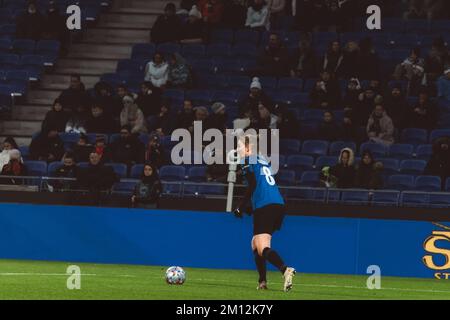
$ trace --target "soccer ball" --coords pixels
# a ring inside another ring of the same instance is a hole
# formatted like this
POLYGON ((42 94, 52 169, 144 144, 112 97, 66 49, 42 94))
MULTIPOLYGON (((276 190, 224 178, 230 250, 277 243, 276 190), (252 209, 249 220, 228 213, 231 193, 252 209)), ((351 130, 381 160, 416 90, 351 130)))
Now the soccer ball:
POLYGON ((186 279, 186 274, 184 270, 180 267, 176 266, 171 266, 173 267, 168 268, 165 275, 166 282, 171 285, 183 285, 186 279))

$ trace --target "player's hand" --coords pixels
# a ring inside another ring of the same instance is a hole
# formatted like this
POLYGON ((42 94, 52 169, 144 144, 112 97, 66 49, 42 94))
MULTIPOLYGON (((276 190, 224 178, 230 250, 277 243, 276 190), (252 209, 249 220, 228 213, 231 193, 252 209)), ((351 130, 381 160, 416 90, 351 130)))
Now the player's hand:
POLYGON ((243 212, 239 209, 241 208, 237 208, 233 211, 233 215, 234 214, 236 218, 242 218, 243 216, 243 212))

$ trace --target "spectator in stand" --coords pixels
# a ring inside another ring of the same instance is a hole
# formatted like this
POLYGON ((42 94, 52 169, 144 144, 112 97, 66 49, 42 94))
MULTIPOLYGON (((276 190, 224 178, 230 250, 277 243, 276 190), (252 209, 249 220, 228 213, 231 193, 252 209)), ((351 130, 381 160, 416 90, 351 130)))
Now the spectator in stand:
POLYGON ((278 119, 276 115, 272 113, 270 109, 262 103, 260 103, 258 107, 258 114, 259 116, 257 120, 257 128, 260 129, 277 129, 278 119))
POLYGON ((197 6, 195 5, 189 10, 187 22, 183 26, 183 38, 181 42, 185 44, 192 43, 202 43, 205 37, 205 23, 203 22, 202 15, 197 6))
POLYGON ((214 27, 218 27, 221 22, 224 9, 222 0, 198 0, 199 8, 201 12, 204 21, 208 26, 209 28, 214 27))
MULTIPOLYGON (((3 166, 1 170, 1 176, 7 176, 14 177, 25 176, 27 175, 27 171, 22 159, 20 151, 16 149, 10 149, 9 152, 9 159, 8 163, 3 166)), ((0 184, 19 185, 23 184, 23 180, 14 178, 0 178, 0 184)))
POLYGON ((383 164, 374 160, 372 153, 368 150, 363 152, 362 158, 359 164, 356 168, 355 187, 365 189, 369 189, 374 190, 383 188, 384 185, 382 172, 383 170, 383 164))
MULTIPOLYGON (((112 107, 111 107, 113 119, 117 121, 121 120, 120 119, 120 113, 122 112, 123 106, 123 98, 128 95, 132 95, 124 84, 118 86, 116 90, 116 94, 113 98, 112 107)), ((147 108, 148 108, 146 99, 140 100, 138 95, 138 99, 136 102, 143 103, 141 104, 146 106, 144 107, 142 106, 138 104, 138 105, 144 113, 147 108)), ((154 93, 154 88, 155 90, 160 90, 159 88, 155 88, 152 84, 151 91, 152 89, 152 95, 155 93, 155 104, 157 100, 158 100, 156 91, 154 93)), ((142 94, 143 88, 141 85, 141 96, 142 94)), ((150 87, 148 86, 146 85, 146 87, 150 87)))
POLYGON ((66 26, 66 18, 60 14, 58 6, 56 2, 52 0, 50 0, 46 14, 44 18, 43 31, 43 38, 47 39, 56 40, 61 42, 61 48, 65 51, 67 50, 67 46, 70 34, 66 26))
POLYGON ((169 65, 164 59, 163 55, 158 52, 154 56, 152 61, 151 61, 146 65, 145 74, 145 81, 151 82, 155 87, 160 88, 164 88, 167 83, 169 75, 169 65))
POLYGON ((178 52, 170 56, 168 74, 168 78, 167 85, 173 88, 178 88, 185 89, 189 87, 191 83, 190 69, 186 61, 178 52))
POLYGON ((106 166, 101 162, 101 156, 94 152, 90 154, 88 167, 79 170, 78 182, 81 188, 86 189, 94 193, 98 196, 98 193, 107 191, 111 190, 114 183, 118 181, 118 178, 115 173, 112 167, 106 166))
POLYGON ((80 75, 74 74, 70 78, 70 87, 64 90, 59 97, 59 99, 65 110, 71 111, 75 111, 76 108, 80 105, 86 106, 90 104, 90 97, 86 90, 84 85, 81 81, 80 75))
POLYGON ((136 134, 147 133, 146 121, 143 112, 139 108, 135 102, 133 96, 125 96, 123 100, 124 106, 120 116, 120 123, 122 127, 128 125, 131 127, 131 133, 136 134))
POLYGON ((89 144, 87 136, 85 134, 81 134, 79 139, 77 143, 73 148, 74 159, 76 163, 84 162, 88 162, 89 160, 89 155, 94 151, 94 147, 90 144, 89 144))
POLYGON ((179 16, 176 15, 176 6, 172 3, 168 3, 165 8, 164 14, 159 16, 155 22, 151 30, 150 36, 151 38, 151 42, 158 44, 169 42, 175 42, 180 40, 180 30, 182 30, 182 22, 179 16))
POLYGON ((295 52, 291 58, 290 67, 290 74, 292 77, 307 78, 313 78, 317 76, 318 64, 318 59, 316 54, 311 46, 310 41, 302 40, 299 44, 299 48, 295 52))
POLYGON ((279 129, 279 133, 280 139, 298 139, 299 133, 300 124, 295 115, 288 109, 287 105, 283 104, 277 104, 274 108, 274 113, 277 117, 277 128, 279 129))
POLYGON ((105 137, 102 135, 97 135, 96 139, 93 152, 94 152, 100 156, 100 160, 102 164, 111 162, 111 152, 110 148, 106 145, 105 137))
POLYGON ((387 114, 383 106, 378 104, 375 108, 368 121, 366 131, 367 131, 368 139, 373 142, 383 144, 388 146, 394 143, 394 126, 391 118, 387 114))
POLYGON ((339 125, 335 122, 334 115, 331 111, 325 111, 324 114, 322 123, 319 125, 318 132, 318 139, 328 141, 333 141, 340 140, 340 129, 339 125))
POLYGON ((270 108, 273 106, 272 102, 270 98, 262 90, 262 86, 258 77, 253 78, 250 86, 250 90, 249 94, 239 101, 239 116, 242 117, 249 112, 251 112, 251 118, 258 118, 258 107, 260 103, 270 108))
POLYGON ((360 55, 360 49, 358 45, 355 41, 351 41, 347 43, 344 49, 341 63, 336 73, 345 78, 358 77, 360 72, 360 67, 358 63, 360 55))
POLYGON ((420 57, 420 48, 414 48, 411 52, 409 57, 405 59, 402 63, 396 66, 395 71, 393 76, 395 80, 409 80, 410 94, 414 92, 420 85, 422 83, 425 72, 425 64, 424 59, 420 57))
POLYGON ((245 26, 254 30, 261 31, 265 31, 270 30, 270 9, 265 0, 253 0, 251 5, 248 8, 247 12, 247 16, 245 26))
POLYGON ((137 135, 131 133, 130 126, 122 126, 120 133, 120 138, 109 145, 110 150, 111 154, 111 158, 112 162, 119 163, 123 163, 130 167, 136 164, 144 162, 144 145, 139 140, 137 135))
POLYGON ((287 76, 289 72, 289 57, 287 49, 283 44, 278 35, 274 33, 269 36, 269 42, 263 51, 262 55, 259 59, 259 66, 260 74, 264 76, 268 76, 279 77, 287 76))
POLYGON ((399 129, 403 129, 408 124, 405 120, 405 116, 409 109, 408 103, 405 96, 404 92, 403 92, 400 84, 394 84, 390 93, 385 100, 385 104, 386 110, 392 119, 395 126, 399 129))
MULTIPOLYGON (((206 131, 207 127, 206 127, 209 114, 208 109, 205 107, 202 106, 194 108, 194 122, 201 122, 202 128, 202 133, 204 133, 206 131)), ((192 123, 188 130, 192 133, 194 132, 194 123, 192 123)))
POLYGON ((450 151, 449 147, 450 145, 450 137, 442 137, 437 139, 433 143, 433 150, 432 155, 425 168, 424 173, 426 175, 437 176, 441 177, 442 189, 444 190, 447 178, 450 178, 450 151))
POLYGON ((409 9, 404 14, 404 19, 410 20, 415 19, 426 19, 427 17, 427 12, 424 0, 409 0, 409 9))
POLYGON ((344 111, 344 115, 343 122, 341 129, 341 139, 344 141, 353 141, 358 143, 361 142, 362 138, 358 132, 358 128, 355 124, 355 122, 352 116, 352 113, 348 111, 344 111))
POLYGON ((16 37, 19 39, 25 39, 40 40, 42 36, 44 24, 44 18, 38 9, 35 1, 29 0, 26 5, 25 12, 18 16, 17 20, 16 37))
POLYGON ((447 68, 442 77, 440 77, 437 83, 438 89, 438 98, 445 100, 449 105, 450 101, 450 68, 447 68))
POLYGON ((320 79, 316 83, 316 85, 313 89, 310 94, 311 102, 311 107, 315 108, 324 109, 334 109, 340 104, 341 98, 341 94, 339 84, 337 80, 327 71, 322 71, 320 79))
POLYGON ((343 99, 344 112, 345 111, 351 112, 357 108, 360 102, 359 97, 362 91, 361 86, 359 79, 355 78, 351 78, 347 86, 345 95, 343 99))
POLYGON ((42 129, 44 132, 46 128, 49 127, 55 128, 58 132, 65 132, 66 126, 70 118, 70 114, 64 110, 62 105, 59 99, 55 99, 52 110, 48 111, 44 120, 42 124, 42 129))
POLYGON ((31 142, 30 149, 30 157, 32 160, 36 160, 49 162, 60 161, 64 153, 64 146, 63 142, 59 136, 56 128, 47 127, 31 142))
POLYGON ((165 165, 167 161, 166 160, 165 150, 164 149, 160 142, 160 138, 158 134, 152 134, 150 137, 145 153, 145 162, 151 163, 153 167, 158 169, 165 165))
POLYGON ((427 19, 431 20, 441 18, 448 18, 448 12, 445 7, 447 2, 443 0, 409 0, 409 11, 404 14, 404 19, 427 19))
POLYGON ((381 96, 376 94, 372 88, 368 87, 360 94, 359 99, 359 104, 356 109, 352 109, 352 118, 356 126, 361 126, 367 124, 367 120, 373 111, 376 105, 381 104, 383 100, 381 96))
POLYGON ((424 129, 431 130, 436 127, 438 115, 438 111, 437 107, 434 102, 430 100, 427 92, 424 89, 419 95, 418 101, 416 105, 412 106, 412 109, 408 110, 406 114, 408 125, 408 127, 413 128, 420 128, 424 129))
POLYGON ((354 165, 354 153, 352 149, 348 148, 341 149, 340 155, 338 160, 338 164, 330 168, 329 173, 337 179, 336 188, 355 188, 355 179, 356 171, 354 165))
POLYGON ((83 134, 87 133, 87 122, 90 116, 85 105, 80 104, 76 108, 74 112, 73 112, 66 125, 65 132, 68 133, 83 133, 83 134))
POLYGON ((378 56, 375 51, 373 45, 372 41, 370 37, 362 39, 359 43, 359 49, 357 65, 358 65, 358 75, 360 79, 377 79, 379 76, 379 61, 378 56))
POLYGON ((205 123, 206 129, 217 129, 221 131, 224 135, 227 128, 227 120, 226 107, 223 103, 217 102, 211 106, 211 108, 212 114, 209 116, 205 123))
MULTIPOLYGON (((141 90, 138 95, 135 102, 146 118, 150 116, 155 116, 160 108, 162 100, 162 90, 153 86, 152 82, 145 82, 141 84, 141 90)), ((127 94, 122 97, 122 106, 123 104, 123 99, 127 94)))
POLYGON ((108 83, 101 81, 97 83, 96 83, 94 87, 94 98, 96 102, 97 103, 103 106, 104 106, 105 110, 104 111, 112 117, 114 117, 115 110, 114 109, 114 104, 113 89, 108 83))
POLYGON ((173 120, 171 112, 171 108, 170 101, 166 99, 161 105, 159 113, 152 119, 150 129, 149 131, 155 131, 161 136, 170 136, 174 128, 173 127, 173 120))
POLYGON ((450 57, 447 49, 445 45, 445 41, 440 37, 433 41, 432 47, 425 60, 425 68, 428 82, 433 82, 437 80, 441 76, 445 69, 446 65, 449 61, 450 57))
POLYGON ((327 51, 324 57, 323 64, 322 63, 323 70, 327 71, 331 73, 337 73, 342 63, 344 55, 343 54, 339 41, 335 41, 331 42, 327 51))
POLYGON ((227 28, 236 29, 242 28, 245 24, 247 12, 247 0, 225 0, 224 3, 224 10, 222 18, 222 25, 227 28))
POLYGON ((283 18, 286 4, 286 0, 269 0, 268 4, 269 8, 270 16, 270 24, 272 28, 280 28, 281 26, 281 21, 283 18))
POLYGON ((328 93, 326 89, 325 82, 321 80, 317 80, 315 86, 312 90, 310 94, 310 106, 311 108, 322 109, 326 109, 330 108, 331 104, 331 100, 328 93))
POLYGON ((192 100, 186 99, 183 104, 183 108, 179 112, 178 111, 176 128, 180 128, 187 129, 191 127, 194 120, 194 117, 193 104, 192 100))
POLYGON ((86 128, 88 133, 99 133, 108 134, 113 133, 117 131, 117 125, 112 117, 108 114, 104 113, 104 107, 99 104, 94 104, 91 109, 91 113, 86 123, 86 128))
POLYGON ((136 186, 132 196, 131 201, 134 207, 146 209, 154 209, 158 208, 158 203, 160 195, 162 192, 162 185, 158 175, 157 170, 152 164, 146 163, 144 167, 140 182, 136 186))
POLYGON ((2 151, 0 154, 0 173, 2 170, 3 166, 4 166, 9 163, 10 159, 10 151, 14 149, 18 149, 18 146, 13 137, 9 136, 4 139, 2 147, 2 151))
MULTIPOLYGON (((66 178, 77 179, 79 170, 75 160, 75 153, 69 152, 64 155, 63 161, 63 165, 58 168, 54 173, 54 177, 62 178, 66 178)), ((53 180, 49 182, 54 188, 60 191, 64 191, 75 190, 77 189, 77 185, 76 181, 60 180, 53 180)))

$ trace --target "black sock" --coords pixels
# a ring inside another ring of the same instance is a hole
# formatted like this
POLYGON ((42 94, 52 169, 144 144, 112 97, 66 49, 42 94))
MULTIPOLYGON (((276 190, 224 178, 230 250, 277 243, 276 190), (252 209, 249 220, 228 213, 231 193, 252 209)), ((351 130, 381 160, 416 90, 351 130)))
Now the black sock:
POLYGON ((286 272, 287 267, 284 263, 282 259, 278 254, 278 253, 270 248, 269 249, 268 247, 263 250, 263 257, 273 265, 280 270, 280 272, 284 274, 285 270, 286 272))
POLYGON ((255 262, 259 276, 259 283, 263 282, 261 281, 266 281, 266 262, 264 258, 258 254, 257 250, 254 250, 254 254, 255 262))

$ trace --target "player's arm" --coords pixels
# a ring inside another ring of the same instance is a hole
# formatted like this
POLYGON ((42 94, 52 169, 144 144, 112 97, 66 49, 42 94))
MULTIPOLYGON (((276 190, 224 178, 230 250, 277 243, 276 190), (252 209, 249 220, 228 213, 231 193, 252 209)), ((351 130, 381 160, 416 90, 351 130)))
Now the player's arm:
POLYGON ((237 207, 234 211, 235 216, 239 218, 241 218, 242 217, 245 210, 246 206, 250 200, 254 191, 256 187, 256 179, 254 173, 248 170, 246 170, 246 177, 248 184, 248 185, 245 192, 243 197, 240 201, 237 207))

